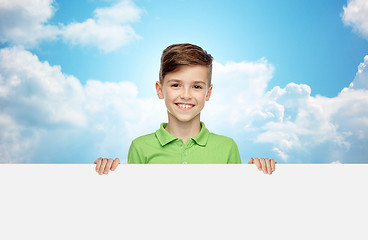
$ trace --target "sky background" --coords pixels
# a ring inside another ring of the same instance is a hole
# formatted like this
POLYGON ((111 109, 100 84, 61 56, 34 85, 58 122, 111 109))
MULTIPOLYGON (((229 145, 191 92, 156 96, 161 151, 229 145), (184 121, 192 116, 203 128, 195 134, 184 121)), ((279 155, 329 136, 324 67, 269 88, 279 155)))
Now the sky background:
POLYGON ((0 8, 0 163, 92 163, 99 156, 118 158, 125 164, 130 143, 134 138, 157 130, 161 122, 168 121, 164 102, 157 98, 154 85, 158 78, 161 52, 170 44, 188 42, 201 46, 214 57, 212 97, 203 110, 201 118, 211 132, 232 137, 238 145, 243 164, 251 157, 267 157, 276 159, 280 163, 368 163, 368 2, 364 0, 340 1, 291 0, 275 1, 197 1, 185 0, 163 1, 140 0, 132 1, 102 1, 1 0, 0 8))

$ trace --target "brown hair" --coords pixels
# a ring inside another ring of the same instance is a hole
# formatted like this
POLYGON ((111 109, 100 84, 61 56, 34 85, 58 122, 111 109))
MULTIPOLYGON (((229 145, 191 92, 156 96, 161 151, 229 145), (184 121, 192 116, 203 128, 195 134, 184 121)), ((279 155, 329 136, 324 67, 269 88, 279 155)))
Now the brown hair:
POLYGON ((208 87, 211 83, 212 69, 212 63, 213 57, 200 47, 192 44, 186 43, 182 44, 174 44, 167 47, 163 52, 161 58, 161 63, 159 75, 159 80, 161 84, 163 84, 163 80, 166 74, 173 71, 177 70, 180 66, 191 65, 200 65, 208 67, 208 87))

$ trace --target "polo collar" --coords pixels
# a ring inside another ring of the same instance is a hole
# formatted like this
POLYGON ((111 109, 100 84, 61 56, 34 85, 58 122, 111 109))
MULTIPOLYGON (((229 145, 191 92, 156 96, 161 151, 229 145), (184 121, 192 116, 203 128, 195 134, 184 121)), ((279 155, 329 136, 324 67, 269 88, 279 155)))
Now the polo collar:
POLYGON ((168 123, 161 123, 160 126, 160 128, 155 132, 156 136, 159 141, 161 145, 162 146, 163 146, 177 139, 179 139, 178 138, 169 133, 165 128, 166 127, 168 123))
POLYGON ((201 120, 200 124, 201 122, 201 131, 196 136, 192 138, 198 145, 202 146, 206 146, 209 135, 209 131, 208 130, 205 126, 205 125, 201 120))
MULTIPOLYGON (((174 136, 167 131, 165 129, 168 123, 161 123, 160 127, 155 133, 156 136, 161 145, 162 146, 163 146, 177 139, 179 139, 178 138, 174 136)), ((205 126, 205 125, 202 121, 200 122, 201 126, 201 130, 196 136, 192 138, 198 145, 202 146, 206 146, 209 135, 209 131, 208 130, 205 126)))

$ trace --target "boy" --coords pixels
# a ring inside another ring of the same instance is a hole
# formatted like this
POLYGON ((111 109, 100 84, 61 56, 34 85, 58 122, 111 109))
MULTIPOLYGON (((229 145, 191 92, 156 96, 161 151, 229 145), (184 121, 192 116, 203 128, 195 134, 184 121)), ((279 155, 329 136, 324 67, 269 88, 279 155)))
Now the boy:
MULTIPOLYGON (((167 108, 168 118, 168 123, 162 123, 159 130, 153 133, 139 137, 132 141, 128 155, 128 163, 147 164, 145 163, 172 164, 198 163, 241 164, 239 152, 236 144, 231 138, 211 133, 208 131, 203 122, 200 121, 200 113, 204 107, 205 103, 210 98, 213 86, 211 83, 212 69, 212 56, 198 46, 190 44, 175 44, 168 47, 163 51, 159 76, 159 81, 156 82, 156 89, 159 99, 164 99, 167 108)), ((114 159, 99 158, 94 162, 96 165, 96 171, 100 174, 106 174, 111 170, 115 170, 120 162, 118 158, 114 159)), ((275 160, 266 158, 266 159, 251 158, 250 163, 254 163, 261 170, 265 173, 271 174, 275 169, 275 160)))

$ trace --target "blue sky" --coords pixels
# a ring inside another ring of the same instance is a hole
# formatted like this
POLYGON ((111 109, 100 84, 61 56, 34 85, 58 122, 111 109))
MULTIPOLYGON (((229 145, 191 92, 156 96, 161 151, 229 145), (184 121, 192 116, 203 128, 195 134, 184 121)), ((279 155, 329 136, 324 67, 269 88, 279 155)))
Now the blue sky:
POLYGON ((134 137, 154 131, 166 117, 164 106, 156 97, 154 83, 157 79, 161 51, 170 44, 188 42, 199 45, 214 56, 214 95, 203 112, 203 119, 210 131, 232 137, 237 142, 244 164, 252 157, 269 156, 283 163, 368 163, 368 114, 368 66, 368 7, 364 0, 338 1, 153 1, 146 0, 127 1, 3 1, 0 5, 0 46, 1 50, 0 71, 0 127, 4 130, 0 137, 1 162, 44 163, 90 163, 101 155, 120 158, 125 161, 130 142, 134 137))
MULTIPOLYGON (((41 60, 46 60, 53 64, 61 65, 64 72, 75 75, 82 81, 94 78, 101 80, 114 81, 137 79, 151 79, 156 77, 158 59, 163 49, 170 44, 180 42, 191 42, 201 46, 213 55, 218 62, 237 61, 255 61, 265 56, 276 68, 270 88, 277 85, 283 86, 290 82, 305 83, 312 87, 312 95, 318 94, 332 98, 351 82, 351 78, 355 75, 357 67, 368 51, 367 41, 351 31, 350 27, 345 27, 341 20, 342 8, 346 3, 342 1, 329 2, 321 1, 172 1, 135 1, 136 5, 142 9, 141 19, 131 25, 142 38, 107 54, 102 53, 91 47, 87 48, 73 47, 58 41, 43 45, 38 49, 34 50, 41 60), (137 66, 144 66, 146 74, 135 70, 137 66), (120 65, 129 66, 123 69, 120 65)), ((67 24, 76 21, 82 21, 93 16, 93 9, 110 6, 112 2, 96 1, 57 1, 57 10, 50 22, 67 24)), ((155 94, 152 87, 150 93, 155 94)))

